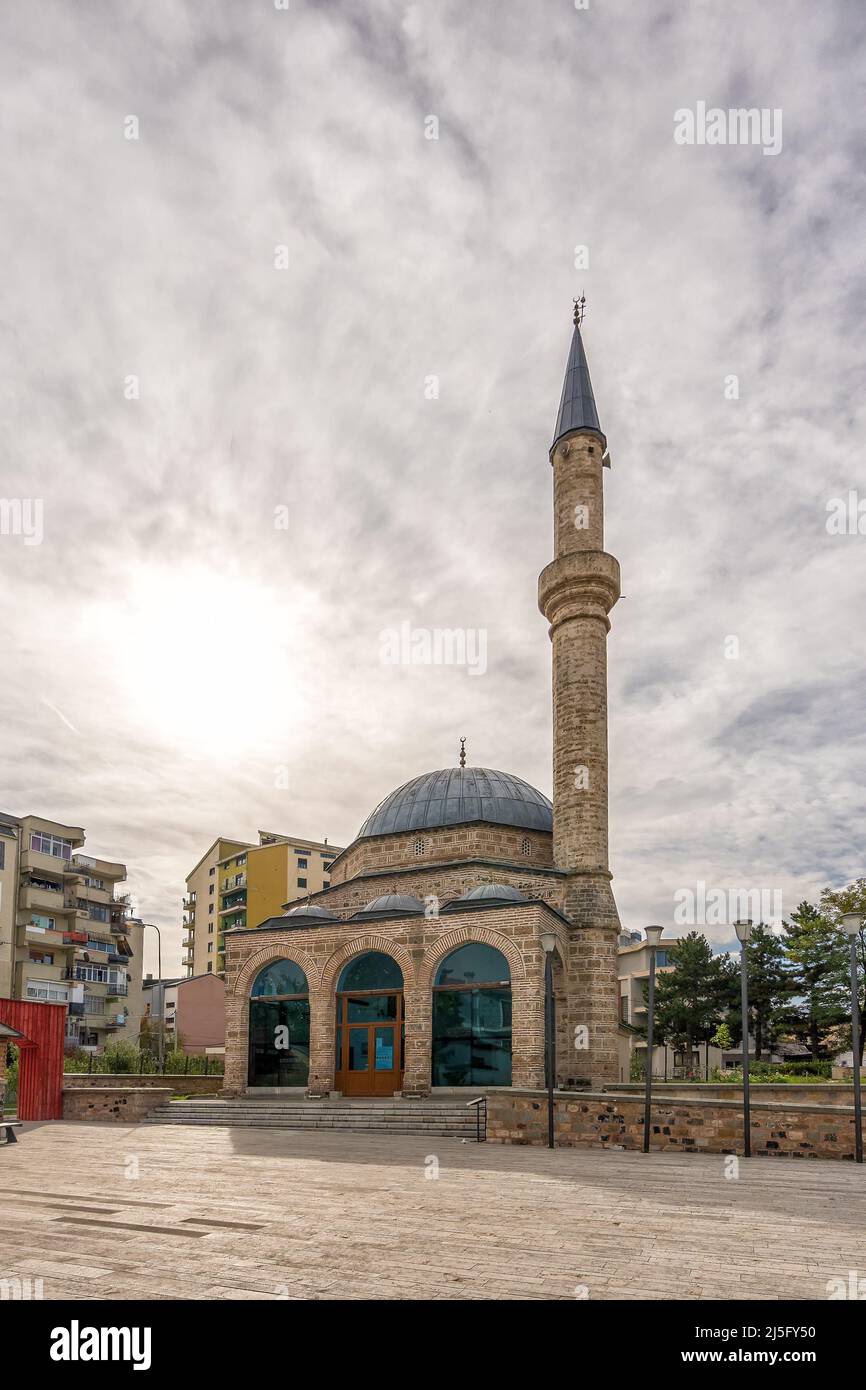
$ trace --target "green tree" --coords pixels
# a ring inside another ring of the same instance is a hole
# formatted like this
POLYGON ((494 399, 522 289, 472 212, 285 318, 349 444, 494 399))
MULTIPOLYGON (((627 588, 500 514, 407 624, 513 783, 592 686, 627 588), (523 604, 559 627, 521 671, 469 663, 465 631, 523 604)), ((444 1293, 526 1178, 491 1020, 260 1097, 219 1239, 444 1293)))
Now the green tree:
POLYGON ((731 997, 732 969, 726 956, 713 955, 709 942, 700 932, 692 931, 667 947, 669 963, 675 967, 671 972, 656 977, 655 1020, 659 1038, 664 1038, 685 1051, 690 1058, 696 1043, 708 1039, 721 1022, 731 997))
MULTIPOLYGON (((861 878, 844 888, 834 890, 827 887, 822 891, 819 904, 822 915, 833 930, 837 932, 842 943, 844 955, 844 962, 839 983, 841 992, 844 997, 846 1018, 844 1032, 847 1042, 851 1044, 850 1015, 850 948, 849 939, 842 929, 841 920, 842 913, 859 912, 862 921, 866 920, 866 878, 861 878)), ((861 1022, 859 1046, 859 1061, 862 1066, 864 1051, 864 1030, 862 1024, 866 1010, 866 930, 861 926, 856 941, 858 963, 859 993, 859 1009, 861 1022)))
POLYGON ((792 975, 786 959, 785 939, 760 922, 754 926, 746 950, 749 1002, 749 1030, 754 1038, 756 1061, 761 1061, 765 1045, 769 1049, 775 1041, 778 1030, 785 1017, 785 1011, 790 1002, 792 987, 792 975))
POLYGON ((715 1032, 709 1040, 710 1044, 716 1047, 722 1051, 730 1051, 733 1046, 733 1039, 728 1024, 723 1022, 717 1027, 715 1032))
POLYGON ((847 1013, 845 985, 848 954, 843 933, 814 905, 804 900, 784 923, 784 950, 791 972, 792 999, 786 1017, 791 1030, 806 1041, 814 1061, 818 1061, 827 1035, 844 1023, 847 1013))

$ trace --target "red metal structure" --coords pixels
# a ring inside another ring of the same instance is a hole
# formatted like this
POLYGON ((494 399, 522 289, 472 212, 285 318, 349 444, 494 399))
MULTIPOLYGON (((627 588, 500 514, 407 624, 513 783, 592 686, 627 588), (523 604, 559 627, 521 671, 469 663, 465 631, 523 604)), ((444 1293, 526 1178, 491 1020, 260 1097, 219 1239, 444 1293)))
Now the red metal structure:
POLYGON ((50 1120, 62 1118, 62 1096, 66 1005, 13 1000, 0 998, 0 1022, 16 1030, 21 1036, 14 1040, 20 1051, 17 1113, 20 1120, 50 1120))

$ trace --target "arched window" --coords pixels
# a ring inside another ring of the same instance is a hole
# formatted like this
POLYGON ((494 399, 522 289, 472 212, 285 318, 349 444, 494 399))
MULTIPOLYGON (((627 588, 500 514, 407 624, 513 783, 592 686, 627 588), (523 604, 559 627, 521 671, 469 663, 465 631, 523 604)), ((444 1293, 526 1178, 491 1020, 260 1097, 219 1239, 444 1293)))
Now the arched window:
POLYGON ((310 1015, 307 977, 299 965, 288 959, 277 959, 265 966, 255 979, 250 994, 248 1084, 252 1087, 301 1087, 307 1085, 309 1076, 309 1049, 310 1015))
POLYGON ((444 1086, 491 1086, 511 1084, 511 991, 509 964, 501 951, 482 943, 468 942, 442 960, 435 977, 433 995, 432 1084, 444 1086))
POLYGON ((403 989, 403 977, 401 969, 394 959, 383 952, 371 951, 352 959, 344 968, 340 976, 336 992, 403 989))

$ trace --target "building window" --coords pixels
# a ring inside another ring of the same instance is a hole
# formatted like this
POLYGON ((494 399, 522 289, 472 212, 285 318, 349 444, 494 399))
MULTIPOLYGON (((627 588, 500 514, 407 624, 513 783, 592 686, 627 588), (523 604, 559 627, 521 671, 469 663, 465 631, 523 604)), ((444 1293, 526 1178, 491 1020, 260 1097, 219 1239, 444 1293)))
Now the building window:
POLYGON ((525 856, 529 856, 532 851, 532 842, 528 837, 524 837, 521 842, 521 853, 525 856))
POLYGON ((56 919, 52 916, 45 915, 37 913, 31 913, 31 926, 38 928, 40 930, 56 930, 56 919))
POLYGON ((68 989, 64 986, 41 980, 28 980, 26 984, 26 998, 46 1002, 66 1003, 68 998, 68 989))
POLYGON ((330 887, 330 881, 326 879, 324 880, 323 881, 323 888, 326 889, 330 887))
POLYGON ((307 888, 307 877, 298 877, 297 882, 298 888, 307 888))
POLYGON ((308 862, 307 858, 299 858, 297 862, 297 869, 308 869, 308 862))
POLYGON ((213 954, 213 947, 214 943, 212 941, 208 943, 207 949, 209 954, 213 954))
POLYGON ((479 943, 470 942, 451 953, 441 964, 436 974, 433 995, 432 1061, 432 1084, 446 1086, 509 1086, 511 1082, 512 1021, 510 971, 504 955, 495 948, 479 943))
POLYGON ((250 995, 248 1081, 249 1086, 306 1087, 309 1077, 309 1063, 310 1009, 306 974, 296 963, 287 959, 278 959, 266 965, 255 979, 250 995))
POLYGON ((210 884, 209 887, 208 892, 209 890, 209 895, 213 896, 214 894, 214 884, 210 884))
POLYGON ((414 844, 414 854, 419 857, 425 853, 425 840, 422 838, 417 838, 414 844))
POLYGON ((211 867, 209 870, 209 876, 214 876, 215 872, 215 867, 211 867))
POLYGON ((208 932, 212 934, 214 930, 214 924, 213 922, 209 922, 208 927, 208 932))
POLYGON ((207 973, 212 973, 212 962, 207 962, 207 973))
POLYGON ((72 842, 50 834, 41 832, 31 832, 30 845, 31 850, 68 860, 72 857, 72 842))
POLYGON ((629 1000, 627 995, 620 995, 620 1020, 624 1022, 629 1022, 629 1000))
POLYGON ((208 909, 209 914, 213 914, 214 910, 214 903, 210 903, 208 909))

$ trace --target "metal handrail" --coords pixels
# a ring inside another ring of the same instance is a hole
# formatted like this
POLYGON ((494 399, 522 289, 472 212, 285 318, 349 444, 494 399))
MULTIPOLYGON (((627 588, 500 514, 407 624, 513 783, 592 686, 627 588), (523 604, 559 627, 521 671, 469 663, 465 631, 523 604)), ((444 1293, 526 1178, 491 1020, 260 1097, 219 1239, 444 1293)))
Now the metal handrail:
POLYGON ((480 1143, 486 1141, 487 1119, 487 1100, 486 1096, 481 1096, 465 1104, 467 1108, 475 1108, 476 1112, 476 1142, 480 1143), (483 1126, 482 1123, 482 1113, 483 1115, 483 1126))

